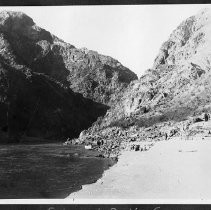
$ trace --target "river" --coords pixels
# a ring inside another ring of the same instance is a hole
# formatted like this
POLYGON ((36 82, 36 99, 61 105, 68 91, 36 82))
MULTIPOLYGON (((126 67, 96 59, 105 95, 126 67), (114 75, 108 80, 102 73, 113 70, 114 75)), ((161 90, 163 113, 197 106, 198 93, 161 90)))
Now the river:
POLYGON ((96 157, 97 153, 96 151, 85 150, 83 146, 77 146, 71 145, 65 146, 60 143, 48 143, 44 144, 26 144, 4 145, 0 145, 0 199, 27 199, 29 198, 34 199, 38 198, 42 199, 51 198, 65 198, 71 193, 80 189, 82 185, 92 183, 101 177, 104 171, 115 163, 110 159, 100 158, 96 157))

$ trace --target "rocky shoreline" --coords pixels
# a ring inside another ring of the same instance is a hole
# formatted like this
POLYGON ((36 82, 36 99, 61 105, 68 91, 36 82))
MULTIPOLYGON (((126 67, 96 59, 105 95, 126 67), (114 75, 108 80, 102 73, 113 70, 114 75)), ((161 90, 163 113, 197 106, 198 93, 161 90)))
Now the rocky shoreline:
POLYGON ((91 149, 95 150, 99 152, 99 157, 106 158, 112 158, 117 161, 120 154, 124 151, 138 151, 142 152, 147 151, 157 142, 165 140, 169 140, 173 138, 177 137, 181 139, 190 139, 199 134, 207 135, 211 135, 211 129, 197 126, 199 122, 205 123, 209 120, 206 119, 207 113, 203 113, 194 117, 189 117, 188 119, 181 122, 170 121, 157 124, 149 127, 145 127, 129 126, 128 128, 116 127, 109 127, 102 129, 97 129, 93 126, 87 130, 82 131, 79 138, 66 141, 64 145, 74 144, 72 145, 90 145, 91 149))

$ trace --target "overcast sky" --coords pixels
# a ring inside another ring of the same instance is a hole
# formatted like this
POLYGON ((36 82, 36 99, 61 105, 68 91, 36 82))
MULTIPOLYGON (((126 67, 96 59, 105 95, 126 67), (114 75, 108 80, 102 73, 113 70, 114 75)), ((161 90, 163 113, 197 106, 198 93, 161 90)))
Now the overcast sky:
POLYGON ((118 60, 133 71, 139 76, 148 68, 152 67, 155 58, 162 43, 167 40, 171 32, 184 20, 190 16, 195 14, 201 9, 210 7, 210 5, 199 5, 154 5, 114 6, 77 6, 47 7, 2 7, 1 10, 12 10, 21 11, 33 18, 34 22, 57 36, 65 41, 74 45, 79 48, 84 47, 97 51, 102 54, 108 55, 118 60))

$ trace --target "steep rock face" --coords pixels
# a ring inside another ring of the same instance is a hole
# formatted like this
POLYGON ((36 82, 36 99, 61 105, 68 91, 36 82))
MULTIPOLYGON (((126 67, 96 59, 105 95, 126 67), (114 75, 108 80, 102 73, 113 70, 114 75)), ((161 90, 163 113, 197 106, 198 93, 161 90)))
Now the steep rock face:
POLYGON ((148 69, 142 77, 138 80, 134 81, 127 87, 123 93, 119 103, 110 110, 109 110, 104 118, 98 121, 92 129, 101 129, 108 126, 120 126, 127 127, 132 125, 145 126, 150 126, 160 122, 172 120, 177 121, 183 120, 190 116, 200 113, 207 110, 211 110, 210 102, 211 85, 210 81, 211 77, 210 65, 211 59, 210 46, 211 48, 211 41, 210 37, 211 31, 211 11, 206 9, 200 12, 196 15, 189 18, 180 24, 173 32, 165 43, 161 47, 158 55, 156 58, 152 69, 148 69))
POLYGON ((74 55, 79 57, 76 59, 82 60, 72 64, 70 68, 71 68, 71 73, 68 77, 68 81, 71 83, 71 87, 74 91, 82 93, 86 97, 90 98, 98 102, 105 104, 112 105, 116 98, 119 93, 124 90, 131 81, 137 79, 137 76, 126 68, 122 66, 119 62, 107 56, 100 55, 96 52, 92 51, 84 51, 72 50, 74 55))
POLYGON ((64 42, 35 24, 31 18, 22 13, 16 12, 0 12, 0 28, 1 50, 0 54, 10 60, 26 66, 34 72, 43 73, 51 77, 60 82, 65 86, 73 89, 73 91, 81 93, 85 97, 89 98, 101 103, 110 105, 115 99, 116 94, 124 89, 132 80, 137 79, 136 75, 116 60, 108 56, 101 55, 93 51, 85 49, 77 49, 72 45, 64 42))
POLYGON ((169 37, 168 41, 164 42, 156 59, 153 68, 157 68, 160 64, 175 65, 181 65, 192 62, 197 64, 204 69, 209 65, 210 60, 209 53, 209 49, 211 42, 210 38, 211 26, 210 27, 211 22, 210 9, 204 9, 196 15, 189 18, 181 23, 173 32, 169 37))
POLYGON ((9 136, 8 141, 20 141, 22 136, 33 136, 57 140, 68 137, 77 137, 82 130, 90 127, 92 123, 96 121, 98 117, 104 115, 109 107, 107 105, 112 104, 115 99, 115 95, 126 87, 130 81, 138 78, 135 74, 115 60, 110 57, 101 55, 96 52, 85 49, 77 49, 73 45, 66 43, 47 31, 37 26, 30 17, 20 12, 12 12, 4 11, 0 13, 0 115, 0 125, 1 129, 0 133, 1 141, 6 140, 5 133, 8 132, 9 136))
POLYGON ((0 59, 0 78, 1 82, 0 91, 0 100, 1 98, 0 109, 1 114, 0 126, 2 131, 8 131, 8 139, 4 139, 1 141, 20 142, 23 136, 30 136, 55 140, 62 140, 67 137, 77 137, 82 130, 88 128, 99 116, 104 115, 108 107, 97 103, 83 97, 79 93, 74 93, 71 89, 63 87, 47 76, 37 73, 27 72, 24 66, 16 68, 9 66, 1 56, 0 59))

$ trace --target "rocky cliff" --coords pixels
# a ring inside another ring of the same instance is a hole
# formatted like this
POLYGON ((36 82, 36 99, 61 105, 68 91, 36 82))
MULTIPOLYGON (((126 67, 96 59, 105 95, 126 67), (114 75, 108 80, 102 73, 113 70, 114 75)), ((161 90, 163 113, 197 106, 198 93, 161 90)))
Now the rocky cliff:
POLYGON ((116 94, 126 88, 131 81, 137 78, 135 74, 111 57, 101 55, 96 52, 85 49, 77 49, 73 45, 66 43, 47 31, 37 26, 30 17, 20 12, 14 12, 4 11, 0 13, 0 78, 1 82, 0 93, 1 104, 0 105, 0 126, 3 132, 9 132, 9 139, 12 141, 19 141, 20 137, 24 135, 55 139, 70 137, 77 137, 81 130, 88 128, 100 116, 104 115, 106 111, 116 98, 116 94))
POLYGON ((210 80, 211 76, 210 66, 211 60, 211 56, 210 52, 211 42, 210 36, 211 32, 211 10, 205 9, 200 12, 196 15, 189 18, 180 24, 172 33, 167 41, 163 43, 153 65, 153 68, 146 70, 144 75, 138 80, 131 82, 131 83, 122 95, 120 103, 108 112, 106 120, 110 123, 122 119, 129 119, 129 121, 133 118, 141 124, 146 124, 145 118, 156 120, 182 120, 188 116, 206 109, 210 109, 210 104, 211 100, 210 96, 211 86, 210 80))
MULTIPOLYGON (((207 9, 201 11, 196 15, 189 18, 181 23, 172 33, 167 41, 163 43, 155 60, 152 68, 147 70, 139 80, 132 81, 128 87, 121 94, 120 101, 108 111, 105 117, 98 120, 92 128, 83 133, 85 136, 93 135, 98 132, 97 136, 102 136, 102 132, 106 133, 103 138, 113 139, 119 142, 123 139, 127 140, 132 135, 139 136, 142 140, 141 136, 154 136, 159 137, 163 136, 162 127, 158 126, 162 123, 172 124, 179 123, 202 113, 211 111, 211 64, 211 52, 210 54, 211 41, 210 37, 211 33, 211 11, 207 9), (112 129, 117 127, 123 129, 119 134, 113 137, 109 137, 112 129), (144 129, 148 129, 148 134, 146 135, 144 129), (124 133, 125 138, 120 136, 124 133), (107 132, 103 131, 110 130, 107 132), (125 128, 127 132, 125 133, 125 128)), ((177 127, 172 133, 176 133, 180 128, 177 127)))
POLYGON ((39 73, 30 72, 24 66, 12 67, 0 56, 0 81, 1 79, 0 96, 1 101, 0 108, 0 113, 1 111, 0 120, 1 134, 5 132, 9 134, 7 139, 1 139, 1 141, 17 142, 21 141, 23 136, 27 136, 57 140, 62 140, 67 137, 73 138, 78 136, 81 131, 91 126, 92 123, 96 121, 99 116, 104 115, 108 107, 88 99, 84 98, 81 94, 75 93, 69 88, 65 88, 47 76, 39 73))
POLYGON ((136 75, 116 60, 108 56, 101 55, 94 51, 85 48, 81 49, 77 49, 73 45, 66 43, 55 36, 36 25, 31 18, 20 12, 1 12, 0 15, 1 48, 2 48, 1 54, 12 62, 16 61, 17 62, 28 67, 34 72, 42 73, 51 77, 60 82, 66 87, 70 87, 73 91, 81 93, 83 96, 104 104, 110 104, 115 98, 116 93, 119 92, 129 84, 132 80, 137 79, 136 75))

